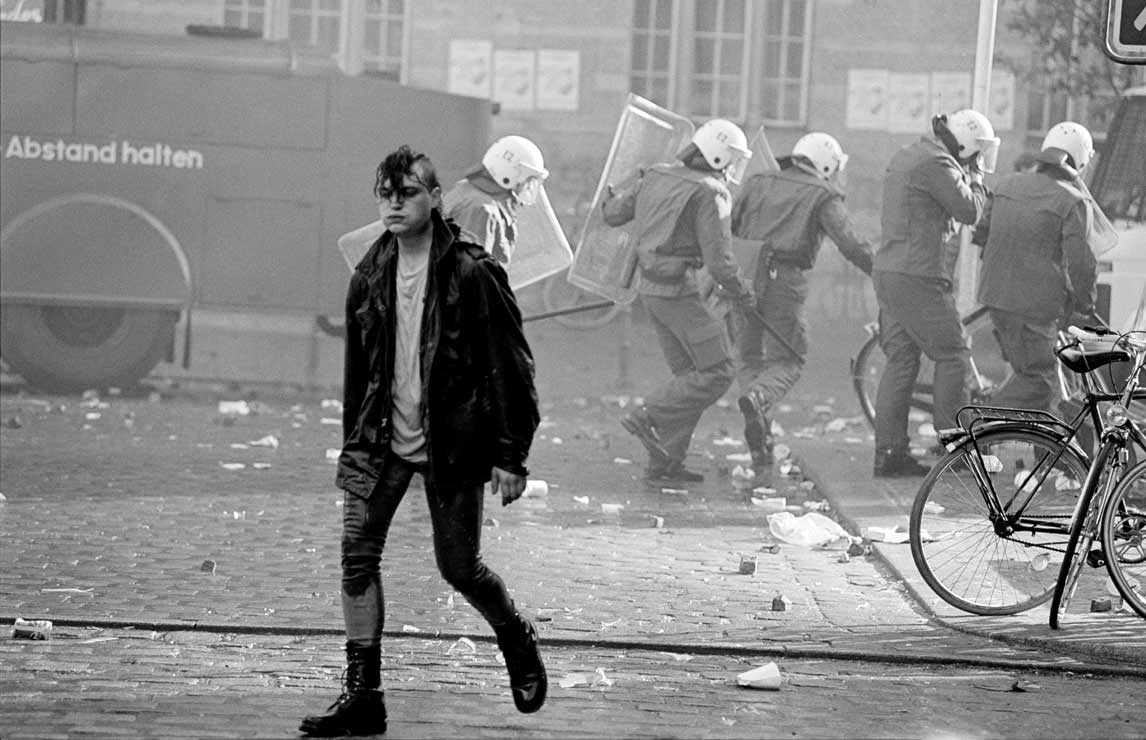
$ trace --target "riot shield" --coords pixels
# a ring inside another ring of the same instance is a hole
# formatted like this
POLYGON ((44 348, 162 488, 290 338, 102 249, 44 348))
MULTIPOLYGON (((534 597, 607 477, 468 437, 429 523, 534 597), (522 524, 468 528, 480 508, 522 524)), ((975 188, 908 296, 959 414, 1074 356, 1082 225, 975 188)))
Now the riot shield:
MULTIPOLYGON (((558 222, 544 188, 540 186, 535 202, 528 206, 521 206, 518 212, 517 229, 518 235, 511 263, 507 271, 511 288, 515 291, 563 270, 572 263, 573 255, 569 243, 558 222)), ((352 272, 370 247, 385 230, 385 222, 378 220, 342 235, 337 241, 338 247, 352 272)))
POLYGON ((575 286, 622 304, 632 303, 637 293, 637 259, 636 246, 630 238, 631 223, 618 227, 610 227, 604 222, 601 207, 609 187, 632 179, 642 169, 658 163, 670 161, 691 139, 695 128, 690 120, 664 109, 645 99, 630 93, 617 125, 608 156, 580 237, 567 280, 575 286))
POLYGON ((756 174, 779 170, 780 168, 768 141, 764 127, 760 126, 749 142, 749 147, 752 152, 752 157, 748 160, 748 164, 742 181, 756 174))
POLYGON ((540 185, 535 201, 527 206, 520 206, 517 213, 517 240, 507 272, 511 287, 515 291, 564 270, 573 262, 573 252, 553 210, 544 187, 540 185))

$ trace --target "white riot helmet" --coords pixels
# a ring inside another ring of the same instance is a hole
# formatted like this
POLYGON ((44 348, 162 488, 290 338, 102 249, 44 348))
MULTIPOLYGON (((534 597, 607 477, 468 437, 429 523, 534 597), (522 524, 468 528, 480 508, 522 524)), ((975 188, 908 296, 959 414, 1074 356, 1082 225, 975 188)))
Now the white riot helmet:
POLYGON ((814 168, 818 176, 826 180, 832 178, 836 173, 843 172, 849 159, 835 138, 828 134, 820 132, 813 132, 805 135, 796 142, 791 153, 793 157, 801 157, 809 161, 814 168))
POLYGON ((526 205, 534 203, 539 186, 548 176, 540 149, 530 140, 522 136, 510 135, 499 139, 489 147, 482 159, 482 164, 490 176, 499 186, 514 193, 519 201, 526 205))
POLYGON ((691 141, 699 151, 709 166, 718 171, 724 172, 727 180, 733 183, 739 183, 752 153, 748 146, 747 138, 743 132, 736 124, 724 119, 711 119, 703 124, 694 134, 691 141))
POLYGON ((1093 141, 1091 134, 1086 127, 1074 122, 1066 121, 1054 125, 1047 133, 1040 148, 1044 151, 1051 148, 1062 150, 1069 155, 1076 170, 1080 171, 1084 169, 1092 158, 1094 152, 1093 141))
POLYGON ((1000 141, 995 135, 992 125, 985 115, 972 109, 962 109, 946 117, 946 127, 954 141, 954 145, 949 141, 945 142, 952 151, 952 155, 962 162, 969 163, 977 159, 979 168, 984 172, 991 173, 995 171, 1000 141))

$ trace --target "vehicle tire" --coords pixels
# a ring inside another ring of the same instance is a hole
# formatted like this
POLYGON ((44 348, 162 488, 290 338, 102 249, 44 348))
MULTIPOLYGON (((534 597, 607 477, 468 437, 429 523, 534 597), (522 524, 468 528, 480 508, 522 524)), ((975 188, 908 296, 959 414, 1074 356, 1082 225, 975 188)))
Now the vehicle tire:
POLYGON ((1146 619, 1146 461, 1142 461, 1129 470, 1118 483, 1102 514, 1099 530, 1103 545, 1107 568, 1111 578, 1126 603, 1142 617, 1146 619))
MULTIPOLYGON (((601 297, 583 290, 568 282, 565 272, 547 278, 542 287, 542 302, 546 311, 553 311, 601 301, 601 297)), ((608 307, 571 313, 553 317, 558 323, 569 328, 584 330, 595 329, 607 325, 619 314, 624 306, 616 303, 608 307)))
MULTIPOLYGON (((875 427, 875 404, 879 383, 885 368, 886 359, 879 345, 878 335, 872 335, 860 349, 852 363, 852 383, 862 412, 870 425, 875 427)), ((933 408, 930 398, 931 387, 917 382, 910 406, 931 415, 933 408)))
POLYGON ((13 370, 34 387, 45 392, 70 393, 92 388, 131 387, 148 374, 171 347, 173 328, 179 312, 157 309, 85 307, 17 303, 5 305, 0 313, 0 352, 13 370))
POLYGON ((913 559, 926 584, 947 603, 975 615, 1015 614, 1043 603, 1051 597, 1055 584, 1057 559, 1067 539, 1070 518, 1089 465, 1083 456, 1054 433, 1012 426, 992 429, 965 440, 937 462, 924 479, 914 501, 909 520, 909 540, 913 559), (1004 518, 993 517, 987 494, 983 493, 979 481, 989 481, 1004 518), (1026 531, 1037 525, 1039 532, 1026 531))
POLYGON ((1106 484, 1105 478, 1113 474, 1111 459, 1117 452, 1115 443, 1107 442, 1101 446, 1083 485, 1083 492, 1072 515, 1070 535, 1067 541, 1051 601, 1049 620, 1051 628, 1058 629, 1069 607, 1089 559, 1093 543, 1099 534, 1099 521, 1101 513, 1098 509, 1101 486, 1106 484))

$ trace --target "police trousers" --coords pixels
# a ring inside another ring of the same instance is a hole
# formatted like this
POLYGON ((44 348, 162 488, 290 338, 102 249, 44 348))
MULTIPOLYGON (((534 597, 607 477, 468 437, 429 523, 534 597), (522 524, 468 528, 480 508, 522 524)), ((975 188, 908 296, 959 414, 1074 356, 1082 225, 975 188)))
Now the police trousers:
POLYGON ((1054 349, 1057 336, 1057 322, 1042 322, 1011 312, 992 308, 989 312, 1003 353, 1014 372, 991 396, 991 405, 1018 408, 1051 411, 1054 404, 1057 382, 1054 349))
POLYGON ((641 299, 648 313, 664 357, 673 377, 646 396, 645 409, 672 461, 683 462, 696 427, 704 411, 722 397, 732 384, 734 373, 729 342, 723 323, 709 312, 698 294, 668 297, 642 294, 641 299))
POLYGON ((878 388, 876 401, 875 448, 905 451, 909 448, 908 420, 911 400, 923 353, 934 362, 933 395, 933 423, 936 430, 955 427, 955 414, 967 401, 965 382, 968 369, 969 350, 955 302, 955 295, 950 285, 943 281, 898 273, 876 270, 872 277, 879 308, 880 344, 887 360, 878 388))
POLYGON ((806 271, 794 266, 776 265, 774 277, 758 282, 754 312, 737 309, 732 310, 736 351, 736 376, 742 395, 752 390, 767 407, 772 408, 787 394, 800 378, 807 349, 807 334, 804 309, 808 294, 808 280, 806 271))

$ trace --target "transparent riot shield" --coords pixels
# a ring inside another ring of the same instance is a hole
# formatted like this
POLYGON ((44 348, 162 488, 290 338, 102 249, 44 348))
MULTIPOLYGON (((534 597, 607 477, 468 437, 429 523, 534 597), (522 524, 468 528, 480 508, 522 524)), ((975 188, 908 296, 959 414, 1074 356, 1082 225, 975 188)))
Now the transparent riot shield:
MULTIPOLYGON (((534 204, 520 207, 518 212, 517 239, 511 262, 507 272, 511 288, 515 291, 569 267, 574 257, 567 239, 560 226, 544 188, 540 187, 534 204)), ((370 247, 385 230, 385 222, 378 220, 342 235, 336 242, 351 272, 356 267, 370 247)))
POLYGON ((573 252, 554 212, 544 187, 538 187, 537 197, 531 205, 519 207, 517 214, 517 240, 507 272, 510 284, 515 291, 566 269, 573 262, 573 252))
POLYGON ((630 238, 631 223, 618 227, 610 227, 604 222, 601 207, 610 186, 617 186, 636 177, 640 170, 657 163, 670 161, 691 139, 695 129, 691 121, 638 96, 630 94, 619 120, 605 165, 587 216, 567 278, 575 286, 622 304, 632 303, 637 293, 637 261, 636 246, 630 238))

